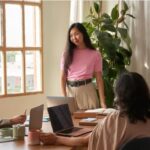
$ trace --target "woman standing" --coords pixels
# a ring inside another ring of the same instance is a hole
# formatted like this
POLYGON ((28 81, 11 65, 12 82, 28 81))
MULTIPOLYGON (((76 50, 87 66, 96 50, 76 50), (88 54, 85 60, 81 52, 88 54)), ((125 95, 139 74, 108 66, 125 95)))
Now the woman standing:
POLYGON ((104 92, 104 88, 102 76, 102 61, 101 54, 97 51, 96 51, 92 45, 89 37, 86 30, 82 24, 80 23, 75 23, 70 26, 68 33, 67 44, 61 63, 61 68, 62 72, 61 77, 61 84, 62 92, 64 96, 71 96, 75 97, 78 109, 87 109, 98 108, 100 103, 101 107, 107 108, 106 107, 104 92), (99 103, 98 101, 98 97, 96 91, 96 89, 92 82, 93 75, 94 77, 95 75, 98 89, 100 97, 100 101, 99 103), (67 85, 67 90, 66 88, 67 85))

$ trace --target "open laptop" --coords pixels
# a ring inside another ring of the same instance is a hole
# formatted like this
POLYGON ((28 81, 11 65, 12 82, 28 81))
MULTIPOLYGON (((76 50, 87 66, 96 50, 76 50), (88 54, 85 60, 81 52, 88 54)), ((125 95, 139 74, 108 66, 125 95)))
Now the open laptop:
POLYGON ((30 114, 29 125, 29 130, 40 130, 42 127, 43 111, 44 109, 44 104, 41 105, 36 107, 35 107, 30 110, 30 114))
POLYGON ((62 104, 64 105, 60 105, 46 108, 48 109, 48 113, 50 118, 52 128, 55 133, 59 135, 68 136, 80 136, 80 135, 88 133, 92 131, 92 129, 86 128, 74 127, 70 111, 69 110, 68 104, 62 104))
POLYGON ((72 115, 76 110, 77 112, 77 107, 74 97, 69 97, 55 96, 47 96, 47 106, 50 107, 51 107, 64 104, 68 104, 69 105, 69 109, 72 115))
POLYGON ((44 108, 44 104, 42 104, 36 107, 32 108, 31 108, 29 117, 27 119, 25 123, 26 128, 25 129, 25 135, 28 135, 28 132, 31 130, 40 130, 42 127, 43 113, 44 108))

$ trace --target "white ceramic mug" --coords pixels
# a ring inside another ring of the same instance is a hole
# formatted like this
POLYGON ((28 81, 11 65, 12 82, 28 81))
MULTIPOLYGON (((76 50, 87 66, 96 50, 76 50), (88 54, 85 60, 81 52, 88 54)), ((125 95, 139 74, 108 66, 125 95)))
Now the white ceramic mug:
POLYGON ((28 145, 39 145, 40 143, 40 130, 31 130, 33 131, 29 131, 28 136, 28 145))

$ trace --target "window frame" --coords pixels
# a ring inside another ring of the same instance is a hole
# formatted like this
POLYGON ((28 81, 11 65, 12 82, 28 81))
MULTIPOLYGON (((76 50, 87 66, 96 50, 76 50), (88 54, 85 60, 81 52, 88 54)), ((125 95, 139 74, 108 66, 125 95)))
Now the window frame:
POLYGON ((44 83, 44 78, 43 80, 44 75, 43 70, 43 19, 42 0, 39 2, 34 2, 23 0, 14 0, 12 1, 8 0, 2 1, 4 0, 0 0, 1 5, 2 9, 2 46, 0 46, 0 51, 2 52, 3 58, 3 63, 2 61, 4 68, 3 72, 4 78, 4 94, 0 95, 0 97, 18 96, 29 95, 34 94, 43 93, 44 83), (5 5, 8 4, 17 4, 21 6, 22 16, 22 40, 23 46, 21 47, 7 47, 6 44, 6 13, 5 15, 6 10, 5 5), (22 74, 23 80, 23 92, 19 93, 12 93, 14 94, 7 93, 7 74, 6 69, 7 71, 6 64, 6 52, 8 52, 9 51, 17 51, 22 52, 22 57, 23 57, 22 61, 23 65, 23 76, 22 74), (41 46, 39 47, 29 47, 25 46, 25 12, 24 10, 26 5, 33 6, 38 6, 40 11, 40 32, 41 46), (26 89, 26 74, 25 57, 25 52, 28 51, 38 51, 40 52, 41 68, 41 90, 37 91, 27 92, 26 89))

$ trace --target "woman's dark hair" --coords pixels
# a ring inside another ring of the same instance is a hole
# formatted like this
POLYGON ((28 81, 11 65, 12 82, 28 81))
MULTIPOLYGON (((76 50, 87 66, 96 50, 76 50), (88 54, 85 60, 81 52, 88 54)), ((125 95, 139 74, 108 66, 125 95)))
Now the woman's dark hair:
POLYGON ((123 73, 122 73, 116 83, 115 91, 116 97, 116 103, 120 108, 121 114, 126 114, 128 117, 131 123, 135 123, 139 120, 145 122, 146 122, 146 118, 150 118, 150 92, 148 86, 145 81, 143 77, 139 74, 134 72, 125 72, 123 73))
POLYGON ((77 28, 79 31, 80 32, 81 32, 83 36, 83 40, 87 48, 89 48, 91 50, 95 50, 92 44, 88 34, 84 26, 80 23, 73 23, 70 27, 68 31, 67 38, 66 49, 64 57, 64 70, 67 75, 67 71, 73 60, 74 50, 76 47, 76 45, 75 44, 71 42, 70 37, 70 33, 73 28, 77 28))

